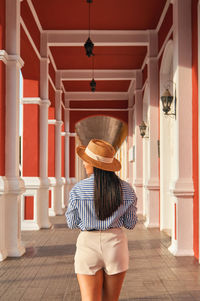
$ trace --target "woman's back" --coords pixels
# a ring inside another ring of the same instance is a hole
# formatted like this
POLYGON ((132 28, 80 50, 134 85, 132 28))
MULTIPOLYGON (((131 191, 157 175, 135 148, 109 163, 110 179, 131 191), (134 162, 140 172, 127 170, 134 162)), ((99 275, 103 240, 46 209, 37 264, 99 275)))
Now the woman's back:
POLYGON ((117 228, 124 227, 132 230, 137 222, 136 205, 137 199, 133 189, 126 181, 120 180, 121 184, 122 192, 122 203, 114 213, 109 217, 104 220, 100 220, 95 214, 94 195, 94 173, 88 178, 83 180, 76 184, 70 193, 70 201, 66 215, 67 221, 69 228, 79 228, 82 230, 91 230, 95 229, 100 230, 104 230, 110 228, 117 228))

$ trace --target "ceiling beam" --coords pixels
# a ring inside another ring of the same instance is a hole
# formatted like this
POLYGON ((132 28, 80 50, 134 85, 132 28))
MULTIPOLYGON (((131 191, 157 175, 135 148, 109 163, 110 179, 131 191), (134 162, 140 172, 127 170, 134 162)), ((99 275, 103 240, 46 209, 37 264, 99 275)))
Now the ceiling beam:
MULTIPOLYGON (((100 80, 133 80, 136 76, 136 71, 138 70, 96 70, 95 68, 94 73, 94 75, 95 79, 100 80)), ((93 71, 90 69, 86 69, 88 70, 59 70, 61 80, 91 80, 92 75, 93 77, 93 71)))
POLYGON ((127 100, 128 98, 128 93, 126 92, 66 92, 65 95, 65 100, 70 101, 82 101, 105 100, 127 100))
MULTIPOLYGON (((149 31, 147 30, 142 31, 122 30, 116 31, 118 30, 90 30, 90 36, 95 46, 148 46, 149 40, 149 31)), ((88 37, 88 30, 46 30, 45 33, 47 33, 48 39, 48 46, 83 46, 88 37)))

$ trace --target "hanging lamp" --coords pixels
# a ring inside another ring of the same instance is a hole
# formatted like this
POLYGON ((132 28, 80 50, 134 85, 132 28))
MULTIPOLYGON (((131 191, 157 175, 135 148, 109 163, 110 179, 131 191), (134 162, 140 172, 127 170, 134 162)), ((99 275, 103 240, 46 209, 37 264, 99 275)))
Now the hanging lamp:
POLYGON ((91 91, 94 92, 96 91, 96 81, 94 79, 94 57, 92 57, 92 79, 90 83, 91 91))
POLYGON ((89 5, 89 36, 84 45, 84 46, 86 53, 87 56, 90 57, 94 55, 93 52, 94 44, 91 39, 90 36, 90 2, 91 4, 93 0, 86 0, 89 5))

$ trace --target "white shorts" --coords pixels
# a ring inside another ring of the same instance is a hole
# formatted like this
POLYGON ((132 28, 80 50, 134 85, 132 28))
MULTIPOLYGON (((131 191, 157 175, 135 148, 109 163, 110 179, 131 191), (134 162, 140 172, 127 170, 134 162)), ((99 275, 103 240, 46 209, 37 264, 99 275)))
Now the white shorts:
POLYGON ((75 273, 91 275, 95 275, 98 270, 103 269, 109 275, 120 273, 128 269, 129 260, 128 243, 127 238, 124 232, 121 228, 115 228, 111 229, 98 231, 82 231, 79 235, 77 240, 75 258, 75 273))

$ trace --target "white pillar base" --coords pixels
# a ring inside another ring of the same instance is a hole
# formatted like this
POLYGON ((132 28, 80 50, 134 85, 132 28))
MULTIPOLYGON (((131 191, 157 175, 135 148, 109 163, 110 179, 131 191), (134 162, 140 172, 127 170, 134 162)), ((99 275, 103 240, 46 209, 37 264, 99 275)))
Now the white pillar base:
POLYGON ((65 186, 66 183, 65 178, 62 178, 63 183, 62 190, 61 205, 64 211, 66 207, 65 200, 65 188, 66 184, 65 186))
POLYGON ((52 193, 52 199, 51 208, 49 208, 49 214, 50 216, 63 215, 64 212, 62 206, 62 192, 64 183, 62 179, 63 178, 57 178, 59 179, 53 178, 49 178, 50 182, 51 189, 52 193))
POLYGON ((173 255, 178 256, 194 256, 193 243, 193 196, 194 192, 193 183, 188 179, 179 180, 175 184, 174 188, 171 187, 170 192, 171 190, 173 204, 174 208, 173 227, 172 232, 172 242, 169 250, 173 255))
POLYGON ((40 179, 37 177, 24 177, 23 179, 25 184, 26 190, 26 191, 21 197, 21 228, 23 231, 30 230, 38 230, 41 228, 39 223, 38 216, 37 211, 38 213, 38 193, 37 193, 40 186, 40 179), (25 218, 25 197, 27 196, 31 196, 34 198, 33 211, 33 219, 30 220, 26 219, 25 218))
POLYGON ((21 195, 25 190, 24 183, 21 178, 5 178, 6 184, 8 188, 8 190, 4 197, 5 199, 5 245, 8 258, 9 257, 18 257, 22 256, 25 252, 25 249, 21 242, 21 227, 20 223, 21 219, 21 201, 20 197, 21 195))
POLYGON ((38 223, 40 227, 41 228, 49 229, 52 225, 50 222, 49 217, 49 182, 48 178, 45 178, 41 179, 40 177, 40 187, 38 190, 38 207, 37 211, 38 217, 38 223))
POLYGON ((7 252, 5 243, 5 200, 4 196, 6 191, 6 188, 4 184, 4 177, 0 177, 0 261, 3 261, 7 256, 7 252))
POLYGON ((12 248, 8 249, 7 250, 7 256, 10 257, 21 257, 25 252, 25 248, 22 244, 18 244, 16 248, 13 246, 12 248))
POLYGON ((134 185, 137 198, 137 213, 139 214, 143 214, 143 186, 142 179, 138 180, 135 180, 134 185))
POLYGON ((147 186, 147 188, 149 192, 147 201, 146 216, 146 222, 144 223, 145 227, 150 228, 160 227, 159 226, 159 187, 156 180, 155 181, 149 182, 147 186))
POLYGON ((170 252, 171 253, 175 256, 194 256, 194 251, 191 249, 179 249, 178 246, 177 240, 172 239, 172 242, 169 248, 168 249, 170 252))
MULTIPOLYGON (((51 227, 51 223, 50 222, 47 214, 45 214, 45 207, 48 203, 48 199, 49 195, 45 192, 49 190, 48 182, 45 184, 48 185, 43 187, 41 183, 41 179, 38 177, 24 177, 23 179, 25 183, 26 191, 22 196, 21 199, 21 217, 22 215, 21 222, 21 226, 22 230, 26 231, 27 230, 38 230, 42 228, 47 228, 51 227), (25 201, 24 201, 26 196, 31 196, 34 198, 33 213, 33 219, 29 220, 25 219, 25 214, 24 210, 25 206, 25 201)), ((47 208, 47 213, 48 211, 48 206, 47 208)))
POLYGON ((4 248, 2 249, 1 247, 0 252, 0 262, 7 258, 8 254, 7 256, 7 252, 6 248, 4 248))

